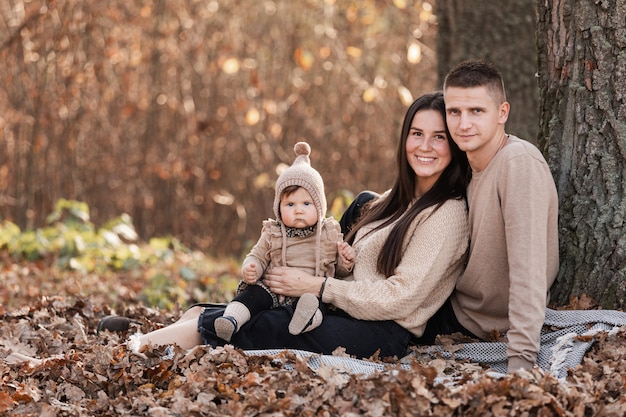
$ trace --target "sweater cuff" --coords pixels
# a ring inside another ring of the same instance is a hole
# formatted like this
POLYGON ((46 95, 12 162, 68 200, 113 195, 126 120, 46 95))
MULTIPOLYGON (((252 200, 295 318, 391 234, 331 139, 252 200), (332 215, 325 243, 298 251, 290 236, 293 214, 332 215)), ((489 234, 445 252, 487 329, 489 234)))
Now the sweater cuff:
POLYGON ((321 299, 321 302, 334 304, 335 300, 335 293, 339 288, 339 286, 345 281, 337 280, 336 278, 328 277, 325 282, 324 288, 321 299))
POLYGON ((508 367, 507 371, 509 374, 522 369, 528 370, 532 369, 536 364, 520 357, 508 357, 508 367))

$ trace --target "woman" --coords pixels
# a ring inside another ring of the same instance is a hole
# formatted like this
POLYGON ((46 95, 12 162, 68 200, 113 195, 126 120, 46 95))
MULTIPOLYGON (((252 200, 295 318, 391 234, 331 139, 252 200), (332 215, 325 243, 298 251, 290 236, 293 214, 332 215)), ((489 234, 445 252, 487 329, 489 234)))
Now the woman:
MULTIPOLYGON (((230 343, 244 349, 289 348, 327 354, 342 346, 348 354, 366 359, 378 352, 380 357, 403 356, 412 337, 422 336, 428 320, 444 303, 453 290, 455 282, 462 270, 468 245, 468 228, 465 195, 469 172, 467 159, 451 139, 446 127, 443 94, 439 92, 421 96, 409 108, 405 116, 397 152, 398 174, 392 189, 372 201, 345 240, 352 240, 356 255, 353 275, 345 280, 313 276, 294 268, 278 267, 265 272, 265 282, 276 294, 298 297, 306 293, 318 294, 320 300, 337 308, 330 310, 319 327, 307 333, 292 336, 287 329, 293 313, 293 307, 287 306, 265 311, 255 316, 233 336, 230 343)), ((214 321, 223 314, 222 308, 207 308, 196 306, 190 309, 173 325, 138 337, 137 344, 175 344, 188 349, 199 344, 222 345, 227 343, 216 335, 214 321)))

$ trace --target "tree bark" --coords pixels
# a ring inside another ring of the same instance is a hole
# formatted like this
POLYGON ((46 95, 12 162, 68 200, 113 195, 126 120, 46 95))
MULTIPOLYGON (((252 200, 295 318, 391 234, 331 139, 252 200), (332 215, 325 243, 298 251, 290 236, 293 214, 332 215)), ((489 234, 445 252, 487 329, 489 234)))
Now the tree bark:
POLYGON ((436 3, 439 26, 438 47, 438 72, 441 85, 445 75, 453 65, 467 59, 485 59, 495 62, 502 72, 506 84, 507 98, 512 108, 507 125, 507 132, 535 143, 538 126, 538 117, 537 113, 538 95, 536 78, 535 19, 535 8, 533 0, 488 1, 480 0, 438 0, 436 3))
POLYGON ((560 273, 552 291, 552 300, 559 304, 566 304, 572 296, 588 295, 605 308, 624 308, 626 292, 626 235, 624 231, 624 219, 626 215, 626 202, 624 198, 626 155, 626 27, 626 0, 538 0, 537 5, 537 36, 541 118, 538 142, 552 167, 559 194, 560 206, 560 242, 561 262, 560 273))

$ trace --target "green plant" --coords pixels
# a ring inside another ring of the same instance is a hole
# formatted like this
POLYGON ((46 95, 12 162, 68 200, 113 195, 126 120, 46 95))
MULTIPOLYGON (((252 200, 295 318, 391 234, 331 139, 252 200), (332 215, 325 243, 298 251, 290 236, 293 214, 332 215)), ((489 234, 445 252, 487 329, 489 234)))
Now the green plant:
POLYGON ((117 296, 115 286, 104 285, 112 292, 112 298, 120 297, 124 299, 138 297, 143 303, 162 308, 171 308, 175 305, 186 306, 192 303, 206 301, 217 302, 231 299, 239 279, 239 263, 231 259, 216 260, 207 258, 200 252, 192 251, 174 237, 155 237, 146 242, 140 242, 130 215, 123 214, 106 222, 102 227, 97 228, 90 222, 88 205, 81 202, 63 199, 56 203, 54 212, 49 215, 47 226, 33 230, 21 231, 18 226, 6 220, 0 223, 0 252, 5 252, 15 263, 34 264, 43 262, 54 268, 53 274, 63 280, 65 276, 81 282, 82 293, 94 290, 89 284, 95 277, 103 281, 121 279, 125 288, 117 296))

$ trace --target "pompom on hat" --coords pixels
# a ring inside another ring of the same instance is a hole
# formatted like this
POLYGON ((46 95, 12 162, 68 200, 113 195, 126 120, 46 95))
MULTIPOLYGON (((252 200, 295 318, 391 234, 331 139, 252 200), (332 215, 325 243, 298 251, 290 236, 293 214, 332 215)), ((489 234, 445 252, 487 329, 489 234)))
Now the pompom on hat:
POLYGON ((274 213, 277 219, 282 220, 280 214, 280 204, 281 196, 286 187, 295 185, 303 188, 308 191, 316 207, 318 215, 318 219, 322 219, 326 217, 327 204, 324 187, 324 183, 322 178, 318 171, 311 167, 309 156, 311 152, 310 144, 303 142, 299 142, 294 145, 294 150, 296 157, 292 165, 281 173, 278 178, 276 184, 274 207, 274 213))

